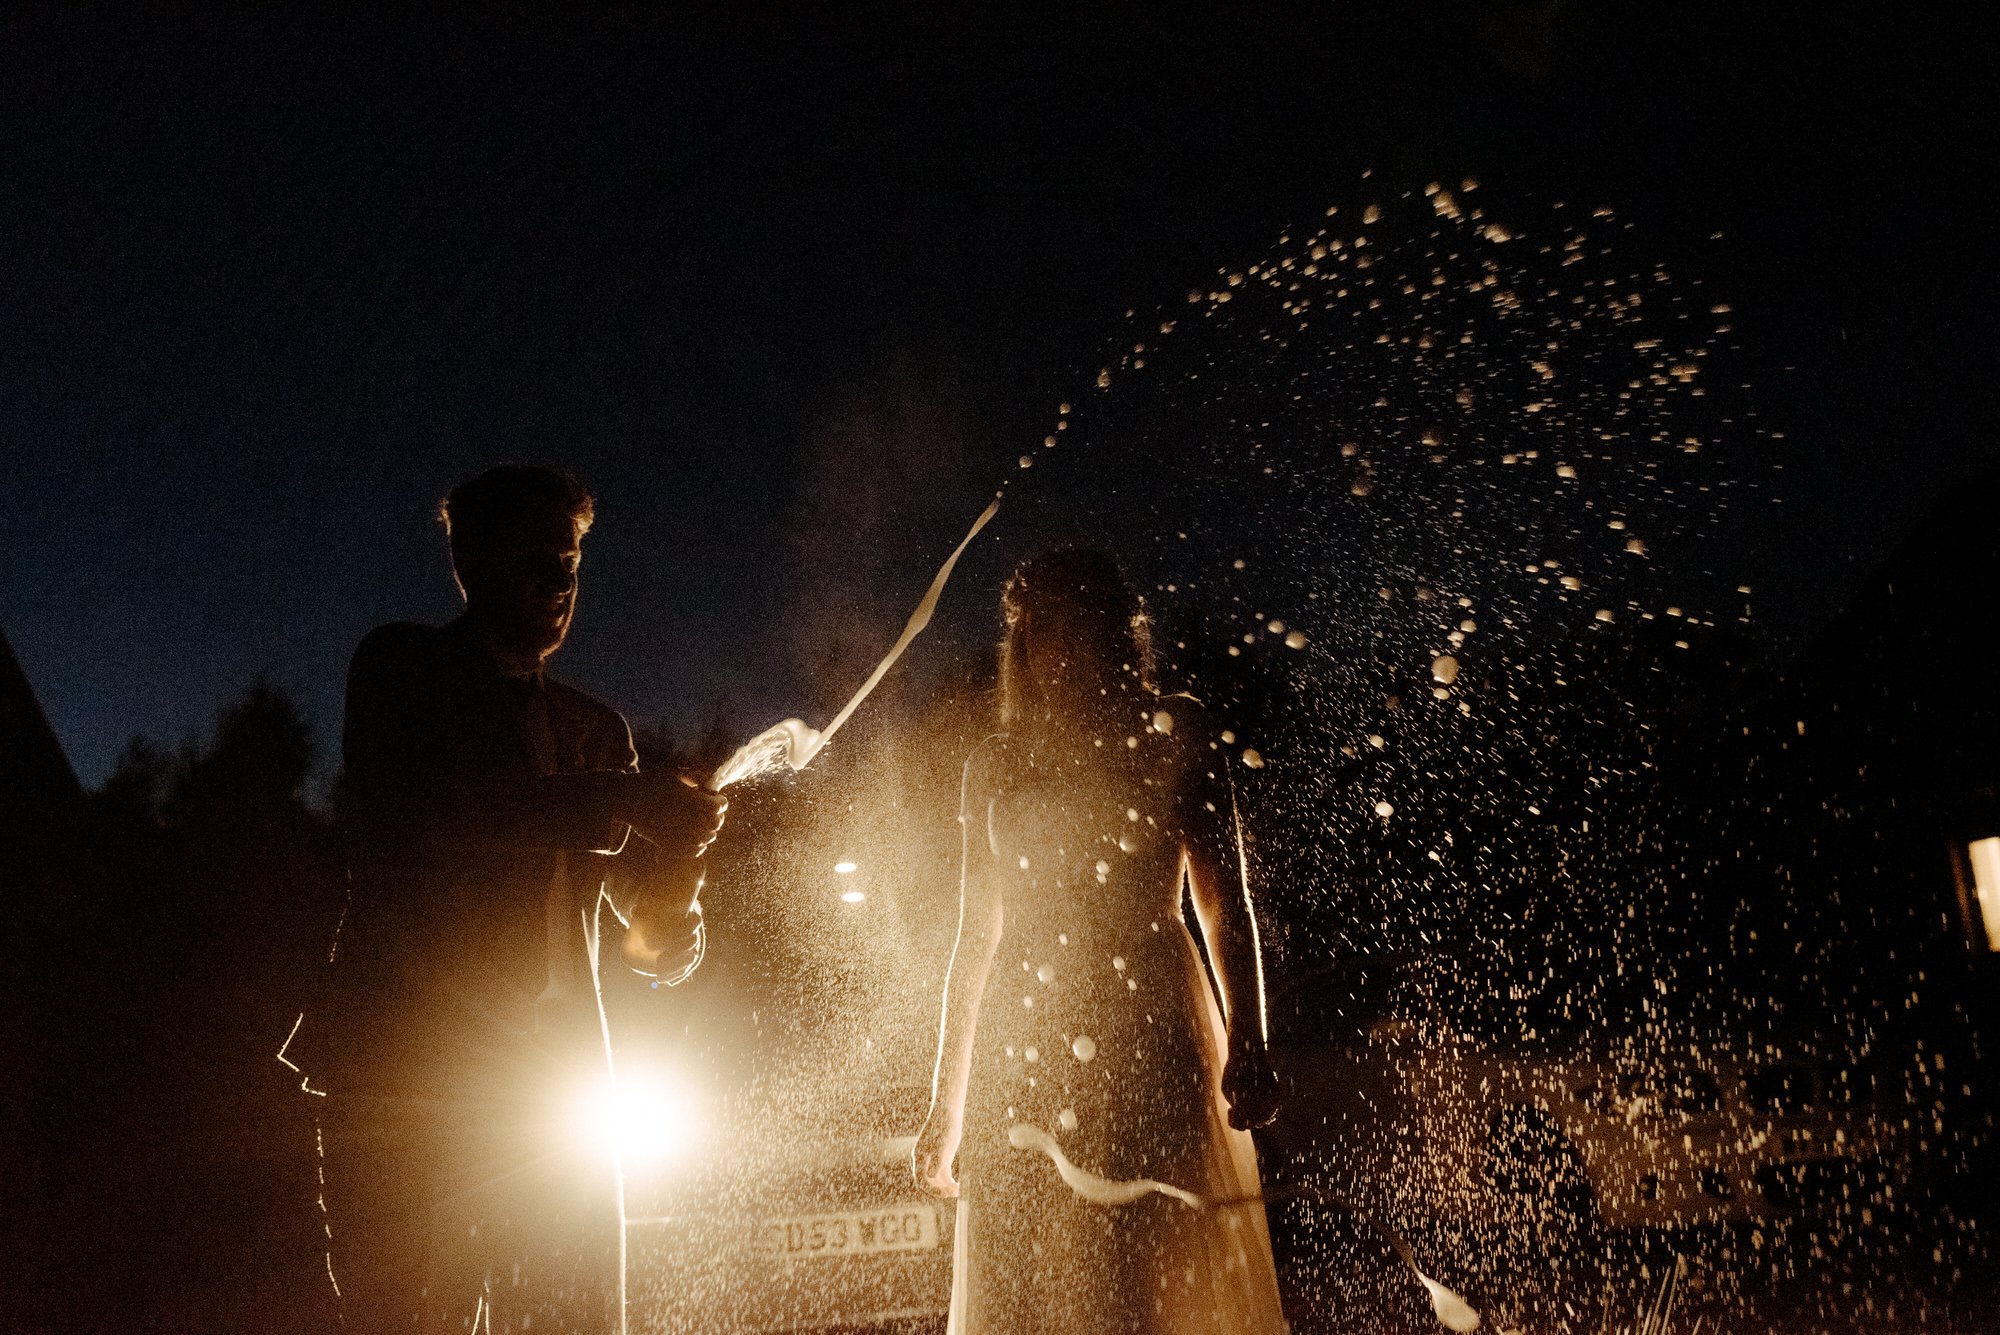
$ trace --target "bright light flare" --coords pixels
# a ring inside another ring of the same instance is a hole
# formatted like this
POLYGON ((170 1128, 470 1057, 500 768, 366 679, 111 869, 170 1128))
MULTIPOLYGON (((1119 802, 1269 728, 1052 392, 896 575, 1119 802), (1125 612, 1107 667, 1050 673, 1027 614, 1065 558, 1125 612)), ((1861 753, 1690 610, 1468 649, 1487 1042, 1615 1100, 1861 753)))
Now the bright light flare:
POLYGON ((2000 837, 1990 837, 1972 841, 1966 849, 1972 876, 1974 894, 1984 929, 1988 951, 2000 952, 2000 837))
POLYGON ((863 891, 851 889, 842 892, 840 896, 842 902, 849 904, 858 904, 864 902, 866 897, 863 891))
POLYGON ((675 1081, 653 1072, 621 1073, 617 1081, 603 1080, 578 1100, 575 1122, 578 1139, 592 1152, 615 1159, 626 1167, 642 1167, 685 1158, 699 1143, 703 1127, 699 1111, 688 1090, 675 1081))
POLYGON ((833 869, 836 874, 844 875, 851 874, 858 869, 858 864, 852 861, 843 860, 835 864, 833 869))

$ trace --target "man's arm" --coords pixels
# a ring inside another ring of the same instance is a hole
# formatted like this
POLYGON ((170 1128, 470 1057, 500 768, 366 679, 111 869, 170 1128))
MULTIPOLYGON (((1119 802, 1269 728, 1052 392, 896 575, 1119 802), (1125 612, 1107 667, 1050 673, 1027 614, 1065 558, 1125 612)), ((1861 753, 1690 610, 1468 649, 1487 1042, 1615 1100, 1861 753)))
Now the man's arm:
POLYGON ((711 840, 720 821, 721 799, 688 788, 674 778, 620 770, 501 779, 465 775, 449 763, 455 742, 446 732, 444 673, 428 628, 392 624, 369 634, 357 649, 348 676, 343 737, 344 799, 352 824, 371 842, 406 845, 417 840, 492 848, 616 851, 635 827, 669 853, 691 857, 711 840))

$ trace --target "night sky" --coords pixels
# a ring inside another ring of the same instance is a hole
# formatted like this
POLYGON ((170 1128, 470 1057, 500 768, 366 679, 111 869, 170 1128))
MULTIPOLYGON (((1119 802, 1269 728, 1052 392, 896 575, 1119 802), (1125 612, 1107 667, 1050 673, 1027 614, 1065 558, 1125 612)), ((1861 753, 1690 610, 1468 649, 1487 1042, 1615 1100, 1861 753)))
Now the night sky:
MULTIPOLYGON (((924 7, 862 20, 760 8, 668 20, 648 6, 589 16, 512 5, 485 15, 202 17, 122 6, 10 8, 0 37, 0 621, 80 774, 99 782, 134 732, 178 743, 262 673, 295 693, 330 744, 346 655, 374 623, 448 618, 455 601, 431 508, 455 480, 503 458, 570 465, 600 496, 577 633, 558 670, 640 721, 691 733, 719 703, 750 727, 817 708, 851 684, 813 681, 810 624, 841 607, 888 639, 928 574, 1131 308, 1169 299, 1354 191, 1363 170, 1397 190, 1470 173, 1511 192, 1616 205, 1651 251, 1732 299, 1761 412, 1787 430, 1783 507, 1742 542, 1774 634, 1803 636, 1933 500, 1993 462, 1994 242, 1975 200, 1991 185, 1994 52, 1973 5, 1931 17, 1819 5, 1328 4, 1235 6, 1199 20, 1134 5, 959 15, 924 7)), ((969 560, 946 634, 984 626, 1003 542, 969 560)))

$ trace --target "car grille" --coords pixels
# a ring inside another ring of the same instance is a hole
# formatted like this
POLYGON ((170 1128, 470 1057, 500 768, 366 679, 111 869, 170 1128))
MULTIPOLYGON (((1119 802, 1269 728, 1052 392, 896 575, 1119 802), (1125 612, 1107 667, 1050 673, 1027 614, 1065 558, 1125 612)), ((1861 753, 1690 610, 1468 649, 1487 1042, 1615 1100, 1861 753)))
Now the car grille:
POLYGON ((1866 1066, 1815 1062, 1785 1062, 1766 1065, 1745 1073, 1743 1080, 1744 1097, 1754 1108, 1780 1115, 1793 1115, 1821 1108, 1864 1107, 1875 1103, 1877 1073, 1866 1066))
POLYGON ((1774 1208, 1789 1211, 1817 1211, 1868 1198, 1879 1190, 1884 1176, 1879 1166, 1843 1157, 1764 1165, 1756 1170, 1756 1182, 1766 1201, 1774 1208))

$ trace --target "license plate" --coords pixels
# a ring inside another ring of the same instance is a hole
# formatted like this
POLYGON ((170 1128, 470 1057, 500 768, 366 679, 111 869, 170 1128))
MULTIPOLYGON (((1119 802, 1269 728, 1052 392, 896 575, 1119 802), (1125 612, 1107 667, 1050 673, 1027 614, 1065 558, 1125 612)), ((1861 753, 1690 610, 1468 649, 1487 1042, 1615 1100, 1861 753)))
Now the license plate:
POLYGON ((762 1228, 761 1239, 765 1246, 788 1260, 806 1258, 931 1249, 940 1244, 936 1212, 929 1203, 915 1202, 870 1210, 797 1216, 767 1221, 762 1228))

